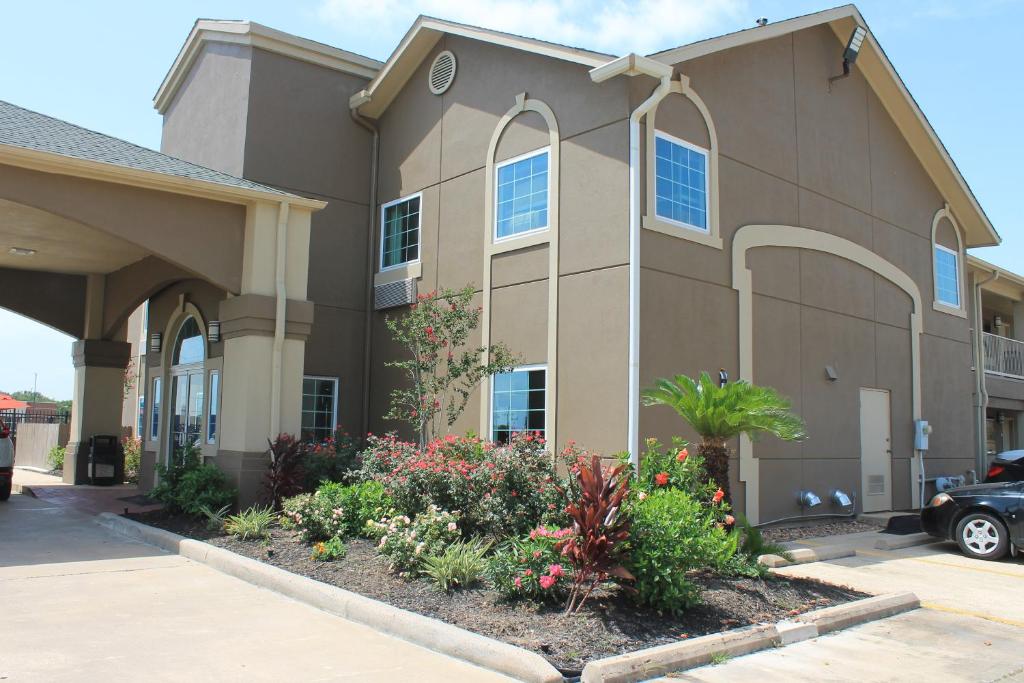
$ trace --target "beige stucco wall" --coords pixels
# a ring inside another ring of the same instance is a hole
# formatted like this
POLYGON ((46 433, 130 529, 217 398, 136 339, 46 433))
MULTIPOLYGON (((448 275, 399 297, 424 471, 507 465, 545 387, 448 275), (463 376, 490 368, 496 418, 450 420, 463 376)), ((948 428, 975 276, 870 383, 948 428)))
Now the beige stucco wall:
MULTIPOLYGON (((441 40, 380 119, 381 141, 380 203, 422 191, 421 253, 422 275, 417 286, 422 293, 440 287, 483 286, 484 246, 490 225, 485 225, 485 171, 489 143, 501 118, 513 105, 520 92, 551 107, 557 121, 560 145, 558 353, 558 437, 609 453, 620 450, 624 441, 626 374, 626 316, 628 101, 628 80, 622 79, 598 86, 592 83, 585 67, 449 35, 441 40), (437 51, 451 49, 458 61, 457 78, 444 96, 430 94, 425 76, 437 51)), ((543 244, 494 256, 492 266, 491 339, 506 343, 527 364, 546 363, 549 319, 549 244, 543 244)), ((399 353, 384 325, 384 317, 401 311, 374 314, 370 430, 378 433, 400 426, 383 420, 389 392, 401 378, 382 364, 399 353)), ((495 162, 549 145, 548 129, 540 115, 530 111, 514 118, 498 141, 495 162)), ((475 393, 454 431, 480 431, 479 391, 475 393)), ((379 253, 379 224, 373 239, 379 253)))
MULTIPOLYGON (((647 230, 642 235, 641 334, 641 387, 660 376, 725 368, 734 379, 738 374, 737 301, 731 280, 731 238, 740 227, 753 224, 793 225, 829 232, 873 251, 912 277, 923 296, 923 334, 921 339, 923 415, 935 427, 926 461, 929 476, 963 473, 972 463, 971 373, 969 331, 967 319, 932 310, 931 220, 945 202, 856 68, 829 93, 824 84, 834 70, 841 45, 826 26, 701 58, 679 65, 712 114, 720 146, 721 233, 726 249, 720 250, 647 230)), ((891 391, 894 507, 910 506, 912 438, 909 297, 891 283, 858 264, 833 255, 788 248, 758 248, 746 255, 753 278, 753 381, 777 387, 807 420, 809 439, 801 444, 784 444, 768 437, 753 447, 760 463, 761 521, 799 513, 795 493, 808 487, 825 497, 832 488, 860 489, 859 387, 883 388, 891 391), (835 366, 840 380, 831 383, 825 376, 825 365, 835 366)), ((675 94, 672 107, 658 107, 657 127, 702 146, 708 145, 695 109, 675 94)), ((687 431, 668 409, 643 408, 639 434, 664 438, 687 431)), ((947 244, 951 235, 942 229, 939 243, 947 244)))

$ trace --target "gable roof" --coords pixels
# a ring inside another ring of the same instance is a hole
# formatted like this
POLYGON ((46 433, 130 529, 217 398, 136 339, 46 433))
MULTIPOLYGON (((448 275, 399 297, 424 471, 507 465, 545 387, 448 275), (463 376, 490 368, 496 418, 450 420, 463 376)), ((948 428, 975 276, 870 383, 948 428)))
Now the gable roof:
POLYGON ((136 179, 155 178, 169 184, 177 180, 182 188, 186 183, 194 188, 201 186, 215 193, 226 193, 239 198, 293 201, 298 204, 319 208, 324 204, 241 178, 211 169, 63 121, 4 101, 0 101, 0 162, 9 158, 27 162, 30 155, 36 160, 45 156, 62 166, 86 166, 125 178, 130 175, 136 179))
POLYGON ((1000 237, 947 150, 879 44, 856 6, 850 4, 764 26, 760 26, 693 43, 650 55, 652 59, 674 65, 717 52, 770 39, 820 25, 828 25, 843 46, 856 25, 866 28, 867 33, 854 68, 860 71, 951 208, 964 231, 968 247, 993 246, 1000 243, 1000 237))
POLYGON ((162 115, 166 111, 206 42, 214 42, 250 46, 369 79, 374 77, 383 65, 380 61, 318 42, 287 33, 251 21, 198 19, 195 23, 154 97, 154 106, 162 115))
POLYGON ((603 65, 615 56, 502 32, 420 15, 375 77, 364 90, 352 96, 350 105, 368 118, 376 118, 380 116, 444 34, 456 35, 576 63, 592 68, 603 65))

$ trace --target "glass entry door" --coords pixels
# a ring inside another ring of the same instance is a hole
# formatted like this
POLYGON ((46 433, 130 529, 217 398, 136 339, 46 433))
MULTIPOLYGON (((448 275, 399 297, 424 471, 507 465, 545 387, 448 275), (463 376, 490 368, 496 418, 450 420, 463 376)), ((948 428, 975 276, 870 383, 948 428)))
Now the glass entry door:
POLYGON ((189 445, 198 447, 200 443, 204 401, 204 374, 201 367, 193 369, 173 368, 171 429, 170 440, 171 453, 178 458, 182 449, 189 445))

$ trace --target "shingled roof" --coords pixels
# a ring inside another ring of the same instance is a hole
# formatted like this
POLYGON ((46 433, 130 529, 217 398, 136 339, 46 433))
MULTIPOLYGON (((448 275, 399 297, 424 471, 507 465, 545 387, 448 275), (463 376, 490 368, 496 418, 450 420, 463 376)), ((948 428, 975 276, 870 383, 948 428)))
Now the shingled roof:
POLYGON ((229 187, 279 195, 283 198, 297 196, 267 186, 211 169, 100 133, 0 100, 0 144, 143 171, 207 182, 229 187))

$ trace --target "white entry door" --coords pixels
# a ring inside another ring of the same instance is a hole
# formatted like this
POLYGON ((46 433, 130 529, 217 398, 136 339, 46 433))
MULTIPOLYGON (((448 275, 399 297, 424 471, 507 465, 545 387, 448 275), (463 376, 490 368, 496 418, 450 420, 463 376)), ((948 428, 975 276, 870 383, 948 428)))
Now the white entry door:
POLYGON ((864 512, 888 511, 892 509, 892 462, 890 396, 887 390, 860 388, 860 432, 861 446, 862 506, 864 512))

